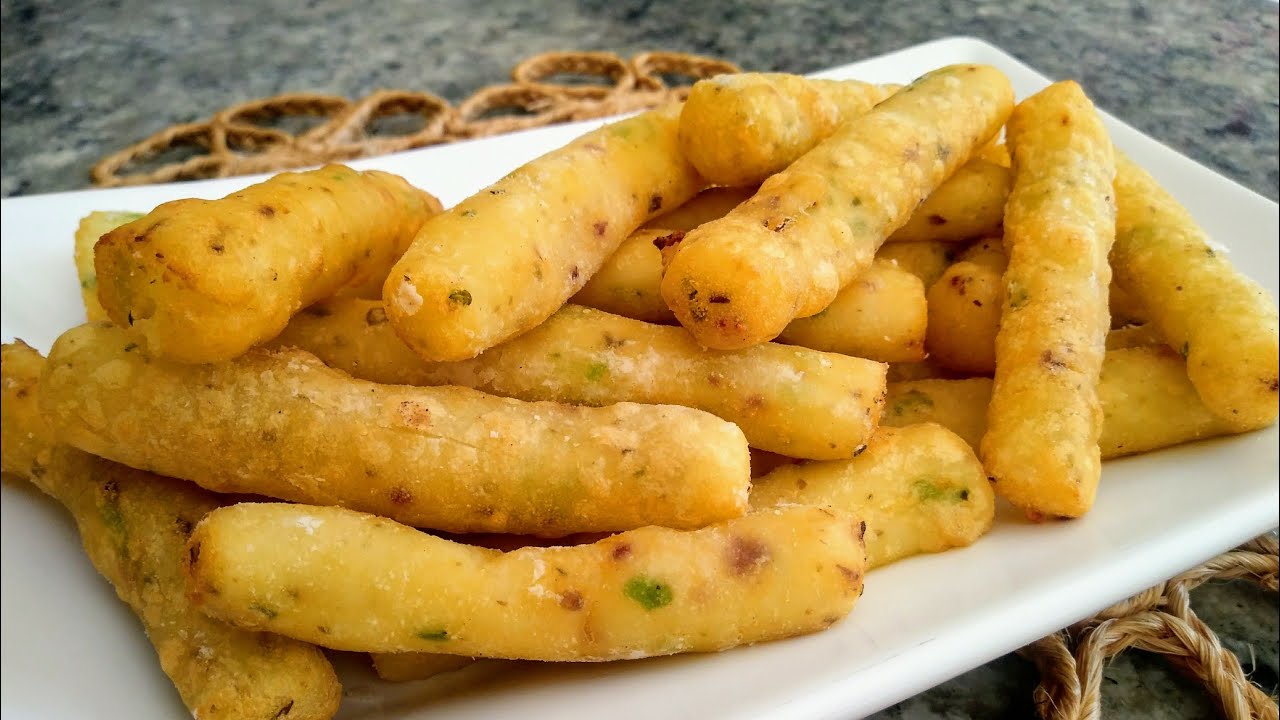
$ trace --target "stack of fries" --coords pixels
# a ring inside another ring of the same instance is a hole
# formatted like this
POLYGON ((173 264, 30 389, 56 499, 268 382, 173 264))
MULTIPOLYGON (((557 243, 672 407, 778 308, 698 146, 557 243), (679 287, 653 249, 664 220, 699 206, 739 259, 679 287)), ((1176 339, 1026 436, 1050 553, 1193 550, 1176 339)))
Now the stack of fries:
POLYGON ((715 650, 822 630, 842 620, 862 594, 866 571, 912 555, 971 545, 992 526, 997 494, 1036 519, 1082 517, 1093 505, 1102 460, 1269 425, 1277 416, 1277 313, 1273 299, 1239 272, 1152 177, 1115 151, 1097 113, 1077 83, 1060 82, 1016 105, 1008 79, 987 65, 943 67, 902 88, 766 74, 726 75, 697 83, 687 101, 607 125, 523 166, 449 210, 397 176, 336 166, 280 175, 220 200, 167 202, 144 216, 97 212, 82 221, 75 249, 89 323, 63 333, 46 359, 20 342, 3 347, 3 469, 30 480, 73 513, 91 560, 140 618, 181 698, 198 718, 325 718, 336 712, 341 688, 321 648, 370 653, 383 678, 407 681, 462 667, 472 658, 596 662, 715 650))

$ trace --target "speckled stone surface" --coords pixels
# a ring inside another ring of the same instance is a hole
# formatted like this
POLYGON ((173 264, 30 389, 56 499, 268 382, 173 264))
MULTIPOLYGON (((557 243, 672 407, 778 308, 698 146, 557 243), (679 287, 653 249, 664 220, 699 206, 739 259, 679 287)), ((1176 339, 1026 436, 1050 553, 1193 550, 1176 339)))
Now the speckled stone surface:
MULTIPOLYGON (((1049 75, 1081 79, 1097 104, 1178 150, 1273 199, 1278 197, 1277 142, 1277 4, 1264 0, 1169 3, 1158 0, 906 2, 822 2, 815 0, 751 0, 747 2, 660 2, 652 0, 547 0, 524 4, 465 1, 352 3, 341 0, 203 2, 132 0, 0 0, 0 193, 7 196, 87 188, 89 168, 97 159, 175 122, 201 120, 226 105, 286 91, 318 91, 357 97, 378 88, 428 89, 455 102, 484 85, 504 81, 512 65, 528 55, 551 49, 602 49, 627 54, 661 48, 725 57, 748 69, 807 72, 951 35, 973 35, 1003 48, 1049 75)), ((1035 670, 1014 656, 1003 657, 874 716, 908 720, 1031 717, 1035 670)), ((1276 691, 1280 651, 1275 597, 1242 583, 1206 586, 1192 593, 1197 609, 1266 689, 1276 691)), ((1106 669, 1105 718, 1207 718, 1215 710, 1195 684, 1169 671, 1159 659, 1133 652, 1121 656, 1106 669)))

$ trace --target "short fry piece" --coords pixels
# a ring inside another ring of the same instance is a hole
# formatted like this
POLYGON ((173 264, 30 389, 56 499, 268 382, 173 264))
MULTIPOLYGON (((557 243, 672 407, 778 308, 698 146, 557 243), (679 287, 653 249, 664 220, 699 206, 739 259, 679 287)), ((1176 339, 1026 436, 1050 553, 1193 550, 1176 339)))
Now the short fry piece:
POLYGON ((1241 431, 1274 423, 1280 404, 1280 339, 1276 305, 1265 289, 1233 267, 1224 248, 1212 241, 1184 208, 1143 169, 1120 154, 1115 185, 1118 211, 1116 241, 1110 260, 1119 283, 1133 295, 1172 348, 1178 349, 1188 360, 1188 372, 1206 406, 1241 431))
POLYGON ((984 377, 956 379, 943 379, 933 378, 890 383, 885 412, 882 419, 882 427, 908 427, 923 423, 936 423, 956 434, 977 451, 987 427, 987 411, 991 396, 992 379, 984 377))
POLYGON ((651 524, 688 528, 740 515, 746 509, 749 474, 748 446, 739 428, 709 414, 688 408, 622 403, 601 408, 521 402, 458 387, 424 388, 379 385, 350 378, 303 352, 257 350, 229 363, 195 366, 147 359, 120 328, 86 325, 67 332, 52 347, 41 406, 60 439, 82 449, 133 466, 189 480, 214 491, 254 493, 299 502, 342 505, 376 513, 418 526, 456 532, 500 532, 550 536, 625 529, 651 524))
POLYGON ((571 303, 651 323, 674 323, 675 317, 661 296, 662 264, 661 251, 655 246, 654 241, 680 231, 661 229, 641 229, 629 236, 599 270, 571 299, 571 303))
POLYGON ((337 649, 371 652, 426 651, 467 656, 558 661, 597 661, 716 650, 822 630, 845 616, 861 593, 866 560, 859 521, 844 513, 816 507, 773 508, 687 532, 648 526, 587 545, 521 549, 506 553, 455 543, 418 532, 389 520, 339 508, 275 504, 244 504, 211 513, 197 528, 189 544, 189 589, 193 600, 207 612, 240 627, 269 630, 337 649), (253 553, 252 547, 277 550, 253 553))
POLYGON ((523 166, 424 225, 407 252, 394 267, 382 291, 386 311, 399 336, 423 358, 439 362, 468 359, 543 322, 573 296, 632 232, 662 211, 684 203, 705 185, 680 152, 676 137, 680 105, 671 105, 611 123, 523 166))
POLYGON ((813 315, 832 303, 840 289, 869 267, 875 252, 884 239, 905 222, 916 206, 1003 125, 1013 101, 1009 80, 995 68, 977 65, 958 65, 934 71, 855 119, 782 171, 766 180, 756 195, 720 219, 705 224, 683 236, 665 270, 661 293, 679 321, 706 347, 732 350, 767 341, 780 334, 792 319, 813 315))
POLYGON ((829 506, 865 520, 868 564, 872 569, 912 555, 970 545, 990 529, 995 514, 994 493, 974 452, 964 440, 937 424, 878 429, 863 453, 849 460, 783 466, 755 481, 751 496, 752 507, 761 508, 786 503, 829 506))
POLYGON ((427 679, 445 673, 457 670, 472 664, 476 660, 471 657, 423 652, 407 652, 403 653, 372 653, 371 658, 375 673, 383 680, 390 682, 407 682, 427 679))
POLYGON ((931 240, 957 242, 1000 233, 1003 221, 1004 206, 1008 196, 1012 180, 1010 170, 1002 165, 975 158, 957 169, 945 182, 941 183, 913 213, 908 221, 888 238, 887 242, 915 242, 931 240))
POLYGON ((831 459, 848 457, 868 439, 879 417, 886 367, 879 362, 769 343, 734 352, 703 351, 683 329, 645 323, 569 304, 538 327, 471 360, 452 363, 431 363, 421 360, 393 334, 378 303, 349 299, 315 306, 314 312, 300 314, 278 339, 279 344, 309 351, 331 366, 374 382, 423 386, 456 385, 523 400, 598 405, 625 402, 678 405, 704 410, 738 425, 752 446, 801 458, 831 459))
POLYGON ((876 260, 869 268, 841 290, 831 305, 813 316, 792 320, 778 337, 779 342, 884 362, 916 362, 924 359, 928 310, 924 286, 917 277, 883 260, 876 260))
POLYGON ((898 242, 882 245, 876 253, 875 258, 893 264, 899 268, 914 275, 920 279, 926 289, 932 286, 942 274, 956 259, 955 254, 956 244, 937 241, 924 241, 922 242, 898 242))
POLYGON ((830 135, 844 122, 864 113, 889 96, 896 88, 854 81, 815 80, 796 75, 776 73, 741 73, 721 75, 694 83, 680 117, 680 140, 682 150, 701 174, 713 183, 731 186, 757 185, 773 174, 781 171, 830 135))
POLYGON ((1013 158, 1014 181, 1005 216, 1005 243, 1009 250, 1001 325, 996 341, 995 377, 986 433, 981 444, 982 463, 997 482, 997 492, 1033 516, 1080 517, 1092 507, 1100 474, 1098 441, 1103 419, 1097 391, 1109 321, 1106 292, 1111 279, 1106 257, 1114 240, 1113 155, 1111 141, 1090 101, 1076 83, 1068 81, 1055 84, 1019 104, 1005 129, 1013 158))
POLYGON ((925 346, 931 359, 941 366, 960 373, 989 374, 996 368, 995 342, 1002 311, 1004 259, 1003 254, 993 253, 978 261, 962 260, 949 267, 928 291, 928 316, 925 346))
POLYGON ((120 226, 143 217, 141 213, 125 212, 95 211, 81 219, 74 237, 74 257, 87 319, 91 321, 106 320, 108 316, 98 300, 97 283, 97 275, 94 263, 94 247, 101 236, 120 226))
POLYGON ((382 280, 425 220, 440 209, 439 201, 397 176, 377 171, 356 172, 342 165, 331 165, 303 173, 284 173, 219 200, 188 199, 164 203, 140 219, 109 232, 96 244, 95 255, 100 301, 114 323, 128 329, 154 356, 190 363, 228 360, 280 332, 294 312, 346 288, 354 291, 382 280))
POLYGON ((198 612, 186 599, 182 564, 188 533, 206 513, 222 504, 219 498, 189 484, 131 469, 54 442, 37 409, 39 378, 45 362, 34 349, 19 344, 3 346, 3 421, 3 470, 25 477, 66 507, 75 519, 85 550, 95 568, 111 583, 119 597, 137 614, 159 657, 160 665, 193 715, 204 720, 287 717, 296 720, 317 720, 335 715, 342 690, 331 665, 318 648, 274 635, 235 629, 198 612))

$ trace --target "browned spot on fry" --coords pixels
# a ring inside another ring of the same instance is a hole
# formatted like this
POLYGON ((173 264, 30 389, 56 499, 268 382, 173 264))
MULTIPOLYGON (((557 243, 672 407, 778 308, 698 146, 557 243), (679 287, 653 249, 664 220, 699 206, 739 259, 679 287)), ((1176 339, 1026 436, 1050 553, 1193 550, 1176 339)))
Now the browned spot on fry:
POLYGON ((184 536, 189 536, 194 527, 193 522, 183 517, 177 517, 175 520, 175 525, 179 533, 184 536))
POLYGON ((413 495, 409 490, 401 486, 397 486, 390 489, 388 495, 389 499, 394 505, 403 506, 413 503, 413 495))
POLYGON ((953 275, 948 283, 954 288, 960 296, 964 296, 966 294, 967 282, 972 279, 958 275, 953 275))
POLYGON ((582 595, 578 592, 573 590, 569 590, 561 593, 559 604, 561 608, 571 611, 577 611, 582 609, 584 602, 582 595))
POLYGON ((861 573, 841 565, 837 564, 836 566, 851 587, 857 587, 861 582, 861 573))
POLYGON ((769 551, 767 546, 758 539, 747 537, 735 536, 730 539, 727 555, 727 561, 734 575, 743 575, 769 562, 769 551))
POLYGON ((597 236, 603 236, 607 229, 608 225, 607 221, 602 220, 594 223, 593 228, 597 236))
POLYGON ((859 521, 855 534, 858 540, 863 540, 865 536, 867 526, 865 521, 859 521))
POLYGON ((868 446, 864 443, 853 449, 852 457, 858 457, 866 451, 868 446))
POLYGON ((201 549, 201 544, 198 542, 191 544, 188 549, 187 560, 188 566, 194 569, 199 560, 201 549))
POLYGON ((209 249, 215 254, 221 255, 225 251, 225 247, 222 243, 218 242, 214 242, 209 245, 209 249))
POLYGON ((765 398, 759 394, 752 394, 746 398, 745 405, 750 410, 758 410, 763 408, 766 404, 765 398))
POLYGON ((1264 378, 1264 384, 1268 384, 1269 390, 1272 392, 1280 392, 1280 378, 1271 378, 1269 382, 1264 378))
POLYGON ((368 326, 375 326, 383 324, 388 320, 384 307, 375 307, 366 312, 365 320, 368 326))
POLYGON ((275 208, 269 205, 264 205, 259 207, 259 212, 263 217, 267 218, 271 218, 275 216, 276 212, 275 208))
POLYGON ((807 488, 807 481, 802 478, 798 478, 796 484, 798 489, 803 490, 807 488))
MULTIPOLYGON (((777 225, 772 228, 774 232, 781 232, 791 225, 794 219, 790 217, 786 217, 781 220, 777 225)), ((767 220, 766 225, 767 227, 767 220)))
POLYGON ((682 231, 676 231, 667 235, 656 237, 653 241, 654 246, 660 250, 679 243, 684 239, 686 233, 682 231))
POLYGON ((332 311, 324 305, 314 305, 302 310, 305 314, 317 317, 328 317, 332 315, 332 311))
POLYGON ((570 273, 570 277, 572 281, 577 281, 580 276, 580 270, 576 265, 571 268, 570 273))
POLYGON ((1061 125, 1065 127, 1071 124, 1070 116, 1067 114, 1063 114, 1061 118, 1061 125))
POLYGON ((916 162, 920 157, 920 148, 918 143, 914 143, 909 147, 905 148, 903 152, 903 159, 907 162, 916 162))
POLYGON ((655 194, 651 196, 649 207, 649 212, 655 212, 661 209, 663 205, 663 197, 659 194, 655 194))
POLYGON ((402 421, 406 426, 416 429, 424 429, 428 427, 430 423, 430 414, 429 409, 415 401, 407 400, 401 402, 399 406, 399 414, 402 421))
POLYGON ((1041 355, 1041 361, 1045 366, 1055 370, 1065 368, 1067 367, 1066 362, 1060 358, 1051 350, 1045 350, 1041 355))
POLYGON ((713 387, 720 387, 724 379, 717 373, 712 373, 708 374, 707 378, 707 382, 713 387))
POLYGON ((29 388, 25 386, 18 389, 15 393, 15 397, 19 399, 26 398, 29 394, 29 388))
POLYGON ((632 552, 631 544, 624 542, 618 544, 613 547, 611 554, 612 560, 619 561, 629 558, 632 552))
POLYGON ((730 303, 730 299, 728 296, 721 294, 713 294, 708 297, 708 302, 714 304, 725 304, 730 303))
POLYGON ((289 699, 277 712, 273 717, 273 720, 279 720, 286 717, 291 711, 294 705, 294 699, 289 699))
POLYGON ((624 346, 628 341, 624 339, 618 338, 606 330, 602 335, 602 338, 606 348, 616 348, 624 346))
POLYGON ((975 306, 979 307, 983 307, 983 303, 979 299, 975 299, 972 301, 975 306))
POLYGON ((825 626, 830 626, 839 621, 840 617, 836 615, 829 615, 824 617, 822 621, 825 626))

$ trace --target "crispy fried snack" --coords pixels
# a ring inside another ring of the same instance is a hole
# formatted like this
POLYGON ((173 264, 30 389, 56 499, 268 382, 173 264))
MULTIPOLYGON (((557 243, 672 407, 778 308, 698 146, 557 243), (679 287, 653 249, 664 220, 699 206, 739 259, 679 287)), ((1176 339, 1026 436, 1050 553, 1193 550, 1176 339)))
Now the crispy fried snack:
POLYGON ((687 202, 649 221, 643 228, 648 229, 663 229, 669 232, 676 231, 689 231, 700 225, 723 216, 754 194, 756 188, 751 186, 744 187, 714 187, 704 190, 687 202))
POLYGON ((899 428, 880 428, 861 454, 850 460, 786 465, 755 481, 750 498, 753 509, 788 503, 829 506, 865 520, 868 567, 875 568, 915 554, 935 552, 970 545, 990 529, 994 516, 994 494, 981 464, 965 440, 939 425, 927 424, 899 428))
POLYGON ((222 503, 219 498, 192 485, 130 469, 54 442, 38 411, 39 377, 45 363, 36 351, 22 344, 2 346, 3 470, 25 477, 72 512, 90 561, 139 617, 166 673, 193 715, 204 720, 276 719, 307 720, 333 717, 342 691, 330 663, 316 647, 274 635, 235 629, 198 612, 186 600, 182 564, 187 537, 197 521, 222 503))
POLYGON ((854 81, 814 80, 795 75, 775 73, 744 73, 722 75, 694 83, 680 117, 680 142, 682 150, 701 174, 713 183, 730 186, 756 185, 783 169, 831 135, 843 123, 863 114, 897 90, 897 86, 882 86, 854 81))
POLYGON ((1068 81, 1055 84, 1019 104, 1005 129, 1014 162, 1014 184, 1005 215, 1005 244, 1009 251, 1000 331, 997 335, 995 378, 986 431, 980 450, 985 468, 997 480, 996 491, 1032 516, 1080 517, 1092 507, 1100 472, 1098 441, 1103 419, 1097 391, 1109 322, 1107 295, 1110 277, 1107 257, 1114 239, 1113 154, 1111 142, 1098 114, 1077 83, 1068 81))
POLYGON ((540 324, 574 295, 631 233, 658 213, 690 200, 705 184, 680 152, 676 137, 680 105, 672 105, 611 123, 527 164, 443 214, 427 222, 387 280, 382 294, 387 312, 399 336, 423 358, 435 361, 464 360, 540 324))
POLYGON ((841 290, 831 305, 813 316, 792 320, 778 337, 779 342, 884 362, 916 362, 924 359, 928 308, 923 284, 916 276, 884 260, 876 260, 869 268, 841 290))
POLYGON ((689 408, 622 403, 602 408, 520 402, 458 387, 422 388, 377 385, 351 378, 301 351, 255 351, 229 363, 198 366, 159 362, 145 356, 120 328, 86 325, 67 332, 53 345, 41 405, 61 441, 125 464, 193 481, 213 491, 251 493, 300 502, 348 506, 420 526, 456 532, 495 532, 555 536, 578 532, 623 530, 655 523, 686 529, 740 515, 745 509, 750 476, 747 443, 735 425, 689 408))
POLYGON ((190 363, 228 360, 278 333, 297 310, 345 289, 357 293, 373 283, 380 283, 425 220, 441 210, 438 200, 394 175, 377 171, 357 172, 338 164, 302 173, 284 173, 219 200, 186 199, 162 204, 140 219, 112 230, 95 247, 99 299, 114 323, 129 330, 154 356, 190 363))
POLYGON ((869 360, 770 343, 730 353, 703 351, 683 329, 646 323, 568 304, 542 325, 469 361, 433 364, 420 359, 393 334, 378 303, 349 299, 317 305, 312 312, 299 314, 277 341, 282 347, 296 347, 315 354, 326 363, 357 377, 381 383, 425 386, 456 385, 523 400, 595 405, 628 402, 678 405, 701 409, 737 424, 752 446, 802 458, 831 459, 848 457, 870 436, 880 414, 886 366, 869 360))
MULTIPOLYGON (((1240 432, 1212 413, 1199 398, 1187 377, 1186 365, 1175 352, 1163 345, 1107 350, 1098 388, 1104 419, 1099 443, 1101 458, 1108 459, 1146 452, 1197 440, 1240 432)), ((991 381, 985 377, 956 380, 941 379, 891 383, 882 425, 896 427, 922 422, 935 422, 948 428, 976 447, 986 429, 986 411, 991 391, 991 381)))
POLYGON ((917 205, 1002 126, 1012 104, 1012 90, 1005 75, 986 65, 957 65, 934 71, 845 125, 782 172, 770 177, 753 197, 722 218, 685 234, 664 272, 662 294, 680 322, 705 346, 724 350, 745 347, 775 338, 791 320, 817 313, 832 302, 840 289, 869 267, 877 247, 906 220, 917 205))
POLYGON ((101 236, 120 226, 143 217, 142 213, 126 212, 96 211, 81 219, 74 237, 74 257, 87 319, 91 321, 103 320, 107 319, 107 314, 98 300, 97 277, 94 261, 94 248, 101 236))
POLYGON ((1265 289, 1233 267, 1223 248, 1212 241, 1184 208, 1145 171, 1123 155, 1118 157, 1115 187, 1118 210, 1116 239, 1110 262, 1120 283, 1134 296, 1170 345, 1187 357, 1189 376, 1207 407, 1241 431, 1273 424, 1280 406, 1280 341, 1276 305, 1265 289))
POLYGON ((971 374, 991 374, 995 368, 995 340, 1000 321, 1004 288, 1003 275, 1007 261, 1002 252, 974 253, 975 260, 962 260, 949 267, 927 292, 928 317, 925 346, 931 359, 939 365, 954 371, 971 374))
POLYGON ((648 526, 587 545, 521 549, 506 553, 450 542, 381 518, 339 508, 275 504, 244 504, 211 513, 196 529, 189 544, 188 587, 194 602, 211 615, 248 629, 265 629, 337 649, 373 652, 426 651, 467 656, 560 661, 598 661, 716 650, 822 630, 845 616, 861 593, 865 559, 860 521, 844 513, 814 506, 769 509, 688 532, 648 526))
POLYGON ((955 260, 956 244, 938 241, 906 242, 883 244, 875 254, 875 259, 891 263, 901 269, 914 275, 920 279, 925 289, 929 288, 955 260))
POLYGON ((991 235, 999 235, 1002 227, 1004 207, 1012 182, 1010 170, 1004 166, 976 158, 957 169, 945 182, 941 183, 911 215, 908 221, 888 238, 887 242, 915 242, 932 240, 950 242, 958 242, 991 235))
POLYGON ((661 296, 662 264, 661 252, 654 242, 682 231, 651 228, 638 230, 626 239, 600 269, 571 299, 571 303, 651 323, 674 324, 675 317, 661 296))

